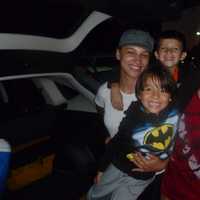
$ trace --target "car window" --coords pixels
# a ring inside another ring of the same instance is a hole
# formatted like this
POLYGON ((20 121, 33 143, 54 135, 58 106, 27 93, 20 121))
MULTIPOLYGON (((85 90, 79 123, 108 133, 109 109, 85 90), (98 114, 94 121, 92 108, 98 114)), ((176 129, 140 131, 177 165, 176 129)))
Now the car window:
POLYGON ((95 103, 90 101, 92 100, 87 99, 84 95, 79 92, 74 88, 66 85, 65 83, 65 85, 60 82, 55 82, 57 86, 62 94, 67 100, 67 105, 66 109, 69 110, 79 111, 90 112, 96 112, 96 106, 93 104, 95 103))
POLYGON ((16 79, 18 80, 13 80, 1 81, 0 93, 1 93, 0 97, 1 117, 3 119, 11 119, 22 116, 28 113, 32 113, 40 111, 46 106, 46 103, 44 98, 41 94, 40 90, 35 86, 31 79, 16 79))
POLYGON ((66 84, 66 81, 64 85, 61 80, 59 83, 59 77, 55 80, 51 77, 44 77, 40 78, 34 77, 36 78, 26 78, 20 79, 6 80, 0 81, 0 105, 1 113, 0 120, 9 120, 30 114, 35 114, 33 113, 39 112, 46 108, 50 106, 57 107, 62 106, 63 109, 68 110, 72 110, 88 112, 96 112, 95 105, 90 99, 85 96, 70 83, 66 84))

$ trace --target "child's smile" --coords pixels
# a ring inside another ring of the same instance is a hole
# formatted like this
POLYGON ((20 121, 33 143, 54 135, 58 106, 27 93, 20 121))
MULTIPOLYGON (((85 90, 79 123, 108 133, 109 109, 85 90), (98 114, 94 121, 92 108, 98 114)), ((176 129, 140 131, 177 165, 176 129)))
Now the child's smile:
POLYGON ((147 112, 158 114, 164 109, 168 106, 169 102, 171 99, 171 95, 161 88, 159 81, 157 80, 152 79, 152 77, 148 78, 147 79, 143 90, 140 94, 140 100, 142 103, 147 112))

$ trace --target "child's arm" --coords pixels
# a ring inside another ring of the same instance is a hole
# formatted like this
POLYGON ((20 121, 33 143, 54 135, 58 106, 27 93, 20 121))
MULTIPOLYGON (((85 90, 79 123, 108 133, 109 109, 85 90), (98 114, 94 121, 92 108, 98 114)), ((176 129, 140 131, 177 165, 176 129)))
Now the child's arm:
POLYGON ((123 110, 123 100, 122 96, 120 92, 119 83, 115 82, 117 83, 112 83, 111 86, 111 102, 113 107, 118 110, 123 110))

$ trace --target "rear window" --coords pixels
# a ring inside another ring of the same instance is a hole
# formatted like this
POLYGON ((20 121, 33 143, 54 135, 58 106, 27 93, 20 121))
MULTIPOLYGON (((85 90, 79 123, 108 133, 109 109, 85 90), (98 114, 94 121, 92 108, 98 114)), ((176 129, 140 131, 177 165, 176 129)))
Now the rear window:
POLYGON ((1 118, 4 119, 10 119, 21 116, 27 113, 30 113, 37 112, 44 108, 46 105, 45 101, 39 90, 32 81, 31 79, 18 79, 14 80, 0 81, 0 91, 1 95, 0 96, 1 118))

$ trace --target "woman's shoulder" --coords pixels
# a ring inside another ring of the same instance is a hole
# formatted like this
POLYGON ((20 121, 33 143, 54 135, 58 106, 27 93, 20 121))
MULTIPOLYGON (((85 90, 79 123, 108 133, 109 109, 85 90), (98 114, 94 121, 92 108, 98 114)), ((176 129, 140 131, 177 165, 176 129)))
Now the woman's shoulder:
POLYGON ((99 89, 102 89, 100 88, 105 89, 109 89, 108 85, 110 84, 106 81, 105 83, 104 81, 104 83, 100 85, 99 89))
POLYGON ((98 90, 97 95, 106 93, 110 92, 110 88, 109 87, 108 82, 103 83, 101 86, 100 86, 98 90))
POLYGON ((110 99, 110 90, 107 85, 109 84, 106 82, 102 84, 99 88, 95 97, 95 102, 98 106, 105 107, 103 106, 105 102, 105 100, 106 102, 109 97, 110 99))

